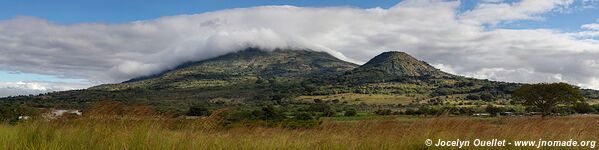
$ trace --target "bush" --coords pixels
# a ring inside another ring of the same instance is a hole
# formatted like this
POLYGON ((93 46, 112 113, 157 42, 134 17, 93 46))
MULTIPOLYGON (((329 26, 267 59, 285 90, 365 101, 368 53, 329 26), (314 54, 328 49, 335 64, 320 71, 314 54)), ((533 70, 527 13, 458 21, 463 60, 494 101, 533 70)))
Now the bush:
POLYGON ((9 103, 4 103, 0 102, 0 123, 3 122, 7 122, 14 123, 19 121, 19 116, 28 116, 32 117, 37 115, 39 113, 37 109, 19 104, 9 103))
POLYGON ((337 104, 341 101, 337 99, 335 99, 331 101, 333 102, 331 103, 337 104))
POLYGON ((495 96, 490 93, 483 93, 480 95, 480 99, 484 101, 491 101, 495 99, 495 96))
POLYGON ((313 113, 303 112, 299 112, 294 115, 294 119, 299 120, 310 120, 314 119, 314 115, 313 113))
POLYGON ((211 113, 208 108, 207 108, 203 105, 197 105, 195 106, 191 106, 186 113, 187 116, 209 116, 211 113))
POLYGON ((330 117, 332 117, 336 115, 335 109, 334 111, 331 107, 326 107, 328 108, 323 111, 323 116, 330 117))
POLYGON ((420 112, 414 109, 406 109, 408 110, 404 111, 404 114, 407 115, 420 115, 420 112))
POLYGON ((439 96, 450 95, 454 93, 453 89, 451 88, 443 87, 439 87, 441 88, 438 88, 434 91, 433 92, 431 95, 434 96, 439 96))
POLYGON ((492 116, 496 116, 497 114, 505 111, 505 109, 501 107, 497 107, 490 104, 489 103, 486 107, 485 111, 491 115, 492 116))
POLYGON ((580 103, 575 103, 573 106, 574 111, 578 113, 592 113, 597 111, 591 106, 588 103, 584 102, 578 102, 580 103))
POLYGON ((349 116, 347 117, 352 116, 356 116, 357 115, 357 111, 354 109, 349 109, 344 112, 344 116, 349 116))
POLYGON ((554 108, 551 112, 552 113, 557 113, 554 115, 567 115, 576 113, 576 109, 575 111, 574 107, 570 106, 558 106, 554 108))
POLYGON ((308 110, 312 112, 324 112, 332 108, 328 105, 324 103, 314 103, 309 106, 308 110))
POLYGON ((466 96, 466 99, 469 100, 477 100, 481 99, 479 95, 474 94, 470 94, 466 96))
POLYGON ((375 113, 375 114, 380 115, 391 115, 392 113, 393 112, 389 109, 378 109, 380 110, 376 110, 375 113))
POLYGON ((599 111, 599 104, 595 104, 591 106, 594 110, 599 111))
POLYGON ((228 119, 227 117, 228 124, 240 123, 246 126, 260 126, 273 127, 296 128, 310 128, 315 126, 321 123, 313 113, 309 112, 299 112, 295 113, 293 118, 288 118, 280 111, 276 107, 272 106, 266 106, 261 109, 255 110, 236 110, 229 114, 228 119))
POLYGON ((455 112, 453 112, 453 114, 460 115, 469 115, 475 113, 479 112, 478 111, 476 108, 470 107, 453 107, 455 108, 455 112))
POLYGON ((440 114, 440 110, 432 107, 426 106, 422 106, 418 108, 417 113, 417 114, 432 115, 436 115, 440 114))
POLYGON ((269 105, 262 108, 263 116, 258 117, 264 120, 279 120, 285 118, 285 115, 280 110, 276 108, 272 105, 269 105))
POLYGON ((314 103, 322 103, 322 100, 320 99, 314 99, 314 101, 313 99, 314 103))

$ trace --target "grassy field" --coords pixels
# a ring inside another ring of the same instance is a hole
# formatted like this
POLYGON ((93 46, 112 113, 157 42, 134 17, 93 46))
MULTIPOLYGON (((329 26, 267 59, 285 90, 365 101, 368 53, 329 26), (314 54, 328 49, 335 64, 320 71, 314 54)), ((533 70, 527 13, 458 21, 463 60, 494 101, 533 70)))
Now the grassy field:
MULTIPOLYGON (((425 117, 403 116, 376 117, 322 118, 323 122, 316 127, 307 129, 270 128, 238 124, 223 128, 219 119, 213 116, 203 119, 192 120, 150 117, 105 117, 89 117, 48 121, 41 120, 25 122, 14 125, 0 125, 0 149, 422 149, 435 148, 425 146, 424 141, 428 139, 491 139, 495 138, 511 140, 536 140, 540 138, 550 140, 597 140, 599 133, 599 117, 589 116, 552 117, 543 119, 539 117, 513 117, 491 118, 456 117, 425 117)), ((537 149, 534 147, 503 147, 507 149, 537 149)), ((583 150, 589 147, 578 147, 583 150)), ((560 147, 564 149, 573 147, 560 147)), ((471 149, 476 147, 465 147, 471 149)))

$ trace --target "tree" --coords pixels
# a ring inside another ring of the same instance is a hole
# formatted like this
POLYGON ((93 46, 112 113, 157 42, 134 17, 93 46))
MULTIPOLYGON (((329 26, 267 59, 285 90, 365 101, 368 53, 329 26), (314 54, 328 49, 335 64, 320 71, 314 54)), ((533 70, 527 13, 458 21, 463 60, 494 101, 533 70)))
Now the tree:
POLYGON ((550 83, 552 84, 545 83, 536 84, 524 85, 514 91, 513 95, 516 100, 523 102, 523 104, 539 109, 542 113, 543 117, 550 114, 553 110, 558 104, 573 104, 579 102, 584 102, 584 98, 579 89, 568 84, 564 83, 550 83))

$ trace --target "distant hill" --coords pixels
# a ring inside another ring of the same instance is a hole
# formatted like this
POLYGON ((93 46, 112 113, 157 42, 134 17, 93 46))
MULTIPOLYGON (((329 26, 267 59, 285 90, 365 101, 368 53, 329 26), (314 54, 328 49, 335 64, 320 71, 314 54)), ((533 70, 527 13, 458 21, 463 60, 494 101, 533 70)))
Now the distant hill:
POLYGON ((394 51, 390 52, 385 52, 373 58, 365 64, 354 70, 353 72, 360 72, 379 71, 390 75, 399 76, 413 76, 415 77, 420 76, 425 76, 448 77, 453 76, 442 71, 431 66, 427 63, 423 61, 418 60, 404 52, 399 52, 394 51))
POLYGON ((347 73, 342 77, 351 81, 349 82, 377 82, 388 81, 400 78, 421 78, 419 79, 428 78, 453 78, 458 77, 447 73, 446 73, 434 67, 423 61, 417 59, 404 52, 391 51, 389 52, 385 52, 376 56, 370 60, 365 64, 347 73))

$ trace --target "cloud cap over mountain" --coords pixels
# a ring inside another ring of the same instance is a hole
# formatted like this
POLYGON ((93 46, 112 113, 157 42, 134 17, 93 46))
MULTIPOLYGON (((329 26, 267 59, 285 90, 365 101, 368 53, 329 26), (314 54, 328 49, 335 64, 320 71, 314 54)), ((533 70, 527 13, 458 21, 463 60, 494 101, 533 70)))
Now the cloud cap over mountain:
POLYGON ((357 63, 362 63, 384 51, 397 50, 406 52, 447 72, 474 77, 516 82, 547 82, 564 81, 587 88, 599 89, 599 43, 596 39, 597 34, 580 35, 586 32, 597 32, 592 24, 580 28, 586 31, 577 33, 548 29, 505 29, 493 26, 499 23, 517 20, 537 20, 540 14, 567 9, 574 1, 557 0, 541 3, 535 0, 526 0, 515 3, 484 3, 467 12, 458 12, 459 2, 406 0, 388 9, 377 8, 365 9, 345 7, 310 8, 289 6, 268 6, 225 10, 200 14, 172 16, 120 24, 87 23, 64 25, 37 18, 23 17, 0 21, 0 69, 73 78, 84 78, 96 83, 118 82, 171 68, 183 62, 207 59, 252 46, 267 49, 286 48, 310 49, 328 52, 341 59, 357 63), (501 16, 495 12, 512 12, 507 16, 501 16))

